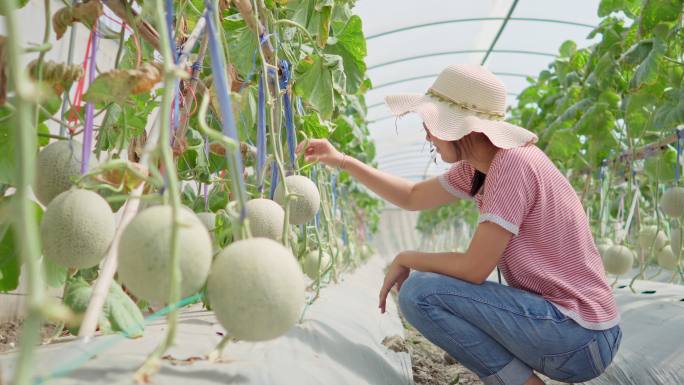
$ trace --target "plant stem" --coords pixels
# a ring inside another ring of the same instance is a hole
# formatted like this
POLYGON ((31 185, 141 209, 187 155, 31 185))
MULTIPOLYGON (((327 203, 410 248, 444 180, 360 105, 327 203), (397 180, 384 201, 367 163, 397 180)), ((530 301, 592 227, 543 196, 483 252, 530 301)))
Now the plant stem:
POLYGON ((164 91, 161 104, 160 136, 158 144, 161 154, 161 160, 164 168, 167 184, 167 189, 172 216, 171 233, 171 277, 168 303, 172 306, 168 316, 168 328, 166 336, 160 344, 147 358, 145 362, 135 375, 139 379, 146 379, 157 370, 159 359, 173 343, 176 333, 178 308, 175 304, 180 300, 180 284, 181 280, 180 261, 180 256, 178 252, 178 242, 179 222, 178 215, 181 205, 175 164, 173 160, 170 142, 170 130, 171 124, 170 117, 172 104, 177 78, 174 71, 174 61, 170 46, 169 36, 166 32, 169 27, 166 22, 163 0, 157 0, 155 5, 157 22, 161 31, 159 35, 160 41, 159 45, 164 59, 164 91))
POLYGON ((45 300, 44 287, 39 265, 40 249, 37 221, 34 206, 30 199, 30 185, 33 181, 36 157, 36 128, 31 121, 32 106, 31 97, 32 85, 26 77, 21 60, 21 50, 17 41, 18 34, 15 15, 16 0, 0 1, 0 11, 4 14, 7 36, 6 44, 7 48, 6 58, 9 69, 9 82, 16 94, 16 121, 14 125, 16 189, 13 199, 15 218, 14 228, 20 256, 26 269, 28 285, 28 310, 21 337, 19 354, 14 377, 14 385, 28 384, 34 369, 33 354, 34 348, 40 341, 40 328, 42 321, 41 307, 45 300))

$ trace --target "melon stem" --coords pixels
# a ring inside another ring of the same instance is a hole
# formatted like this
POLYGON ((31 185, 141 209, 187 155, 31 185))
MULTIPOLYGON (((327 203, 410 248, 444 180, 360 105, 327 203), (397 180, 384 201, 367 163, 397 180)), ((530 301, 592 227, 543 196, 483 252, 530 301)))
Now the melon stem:
POLYGON ((168 328, 165 338, 147 358, 135 375, 138 381, 145 381, 159 370, 160 358, 173 343, 176 335, 178 312, 177 304, 180 299, 180 285, 181 281, 180 260, 178 250, 178 243, 180 200, 176 168, 171 151, 170 134, 171 123, 170 118, 171 110, 177 78, 173 56, 170 47, 169 36, 166 32, 169 27, 166 22, 164 6, 162 0, 156 0, 155 5, 157 22, 160 28, 160 46, 164 60, 164 90, 162 98, 159 142, 157 144, 161 154, 161 159, 168 185, 167 191, 172 212, 171 236, 171 277, 168 303, 171 304, 171 310, 168 315, 168 328))
POLYGON ((16 94, 16 124, 14 124, 14 135, 16 191, 13 198, 15 218, 14 229, 20 257, 25 267, 28 282, 27 317, 24 322, 14 378, 14 385, 24 385, 30 382, 34 368, 34 350, 40 340, 40 329, 43 319, 42 308, 45 301, 44 287, 39 265, 40 249, 40 241, 38 235, 38 226, 34 205, 30 199, 30 187, 35 175, 37 129, 31 122, 32 106, 32 84, 26 77, 21 61, 22 51, 16 38, 23 35, 17 32, 16 17, 16 0, 0 1, 0 10, 5 16, 7 53, 5 57, 9 68, 9 83, 16 94))

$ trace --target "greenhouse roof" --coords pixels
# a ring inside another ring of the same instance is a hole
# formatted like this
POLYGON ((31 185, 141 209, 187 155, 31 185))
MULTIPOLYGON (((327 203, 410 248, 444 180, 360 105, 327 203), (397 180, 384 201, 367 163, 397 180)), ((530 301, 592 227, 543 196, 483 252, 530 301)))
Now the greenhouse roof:
POLYGON ((527 85, 527 77, 535 77, 554 59, 563 41, 574 40, 580 48, 593 44, 586 36, 600 22, 597 13, 599 0, 558 1, 530 0, 447 1, 439 0, 408 1, 386 0, 363 0, 356 3, 355 12, 362 17, 368 52, 367 58, 368 74, 374 87, 366 95, 370 132, 376 143, 379 169, 414 180, 420 180, 443 172, 449 167, 438 159, 436 163, 430 161, 431 157, 418 116, 411 114, 396 121, 383 101, 387 94, 411 92, 424 93, 442 69, 448 65, 458 63, 482 64, 499 76, 507 88, 509 105, 514 104, 517 96, 527 85))

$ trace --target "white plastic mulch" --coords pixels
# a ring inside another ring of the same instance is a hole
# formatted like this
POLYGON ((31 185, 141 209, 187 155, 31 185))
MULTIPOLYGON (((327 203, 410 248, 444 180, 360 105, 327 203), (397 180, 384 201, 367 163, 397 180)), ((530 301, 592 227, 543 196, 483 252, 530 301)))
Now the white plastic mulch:
MULTIPOLYGON (((160 371, 151 381, 156 384, 229 384, 390 384, 394 385, 411 384, 412 372, 410 359, 407 353, 398 353, 387 349, 382 343, 385 337, 395 335, 403 336, 403 330, 394 301, 388 301, 388 313, 380 315, 377 305, 378 291, 382 282, 385 262, 379 257, 374 257, 352 274, 347 274, 342 282, 324 288, 319 299, 306 311, 303 322, 278 339, 259 343, 235 342, 228 345, 220 362, 211 363, 203 358, 222 339, 218 333, 223 331, 212 314, 197 307, 185 310, 181 315, 176 344, 170 351, 160 371)), ((133 382, 132 375, 165 334, 166 322, 160 321, 148 326, 143 337, 136 340, 123 340, 116 337, 118 342, 66 376, 47 382, 51 384, 127 384, 133 382)), ((35 375, 45 375, 74 361, 84 352, 110 342, 113 337, 100 337, 88 344, 77 341, 54 344, 40 349, 35 367, 35 375)), ((11 353, 0 357, 0 383, 10 382, 16 356, 11 353)))

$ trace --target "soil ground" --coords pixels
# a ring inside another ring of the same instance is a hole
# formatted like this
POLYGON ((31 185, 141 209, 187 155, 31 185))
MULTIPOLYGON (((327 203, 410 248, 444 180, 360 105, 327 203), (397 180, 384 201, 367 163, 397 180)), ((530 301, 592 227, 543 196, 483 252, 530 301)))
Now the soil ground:
MULTIPOLYGON (((19 344, 18 340, 21 332, 22 325, 22 321, 10 321, 8 322, 0 323, 0 353, 1 353, 18 348, 19 344)), ((53 324, 44 324, 41 330, 41 343, 49 343, 49 341, 53 336, 56 331, 56 326, 53 324)))

